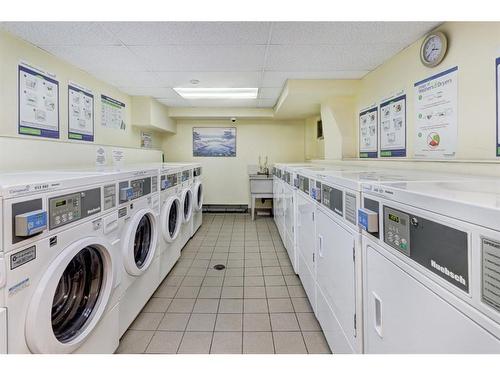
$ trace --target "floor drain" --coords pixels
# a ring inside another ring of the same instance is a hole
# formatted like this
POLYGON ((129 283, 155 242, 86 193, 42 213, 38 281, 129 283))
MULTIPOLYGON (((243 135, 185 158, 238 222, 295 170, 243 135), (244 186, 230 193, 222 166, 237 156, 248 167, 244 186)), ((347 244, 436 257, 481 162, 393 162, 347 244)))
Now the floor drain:
POLYGON ((215 270, 223 270, 225 269, 225 265, 221 264, 218 264, 213 267, 215 270))

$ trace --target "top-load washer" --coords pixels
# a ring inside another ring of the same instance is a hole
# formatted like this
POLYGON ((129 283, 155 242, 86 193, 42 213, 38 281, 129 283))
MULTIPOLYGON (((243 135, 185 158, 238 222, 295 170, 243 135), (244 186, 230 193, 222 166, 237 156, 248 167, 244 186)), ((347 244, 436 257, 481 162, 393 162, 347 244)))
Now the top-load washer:
POLYGON ((283 164, 275 164, 273 168, 273 212, 274 220, 281 238, 284 239, 284 220, 283 197, 283 164))
POLYGON ((181 240, 179 236, 182 223, 183 210, 179 195, 181 187, 181 168, 164 164, 160 173, 160 185, 161 189, 160 202, 161 206, 160 217, 160 233, 159 237, 160 257, 160 282, 165 278, 180 257, 181 247, 181 240))
POLYGON ((118 345, 118 308, 121 256, 119 251, 117 201, 117 185, 113 177, 91 172, 66 172, 48 171, 4 174, 0 177, 0 188, 3 201, 2 221, 3 245, 4 252, 0 256, 0 310, 7 311, 6 327, 0 331, 7 331, 7 353, 113 353, 118 345))
POLYGON ((364 291, 365 295, 365 352, 373 353, 500 353, 500 185, 498 181, 470 181, 448 182, 407 182, 368 184, 364 185, 363 202, 373 217, 370 227, 363 234, 364 291))
POLYGON ((120 288, 120 317, 119 321, 120 335, 125 332, 159 285, 160 265, 160 251, 157 245, 159 230, 160 197, 159 192, 159 168, 134 167, 130 166, 121 170, 118 183, 119 191, 119 207, 118 212, 121 235, 121 249, 123 261, 122 268, 122 280, 120 288))
MULTIPOLYGON (((309 241, 299 249, 308 268, 301 270, 299 264, 299 275, 307 280, 303 285, 312 297, 312 306, 321 325, 332 351, 339 353, 358 353, 363 351, 362 312, 361 266, 361 235, 358 226, 358 208, 360 204, 362 183, 368 181, 409 181, 413 180, 429 181, 445 179, 466 180, 467 177, 416 171, 398 171, 376 170, 368 171, 348 165, 348 170, 309 171, 310 196, 316 199, 310 199, 307 207, 314 208, 311 202, 317 201, 316 210, 305 235, 309 241), (315 239, 311 239, 313 227, 315 231, 315 239)), ((302 178, 307 178, 307 171, 302 171, 302 178)))
POLYGON ((204 193, 203 187, 202 176, 202 168, 201 164, 197 163, 193 165, 193 186, 192 190, 193 204, 193 208, 192 221, 193 221, 191 237, 198 231, 202 224, 203 193, 204 193))

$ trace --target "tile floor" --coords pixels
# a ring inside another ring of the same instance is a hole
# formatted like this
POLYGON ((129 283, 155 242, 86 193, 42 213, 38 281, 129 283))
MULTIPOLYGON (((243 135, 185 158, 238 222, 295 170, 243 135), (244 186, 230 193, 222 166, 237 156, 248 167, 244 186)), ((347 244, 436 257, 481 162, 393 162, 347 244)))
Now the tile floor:
POLYGON ((253 222, 248 214, 205 214, 202 226, 185 247, 178 262, 122 338, 117 353, 158 353, 173 354, 228 353, 241 354, 330 353, 322 331, 312 311, 299 279, 294 273, 272 218, 259 217, 253 222), (227 269, 220 271, 212 268, 217 264, 224 264, 227 269))

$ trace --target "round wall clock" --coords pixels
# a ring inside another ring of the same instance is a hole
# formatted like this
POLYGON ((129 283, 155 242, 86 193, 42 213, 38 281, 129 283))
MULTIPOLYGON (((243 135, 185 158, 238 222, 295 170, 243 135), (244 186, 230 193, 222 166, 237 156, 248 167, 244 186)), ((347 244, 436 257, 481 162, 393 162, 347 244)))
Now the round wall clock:
POLYGON ((421 61, 425 66, 430 67, 434 67, 441 63, 445 56, 447 49, 447 39, 444 33, 440 32, 433 32, 426 36, 422 44, 420 51, 420 57, 421 61))

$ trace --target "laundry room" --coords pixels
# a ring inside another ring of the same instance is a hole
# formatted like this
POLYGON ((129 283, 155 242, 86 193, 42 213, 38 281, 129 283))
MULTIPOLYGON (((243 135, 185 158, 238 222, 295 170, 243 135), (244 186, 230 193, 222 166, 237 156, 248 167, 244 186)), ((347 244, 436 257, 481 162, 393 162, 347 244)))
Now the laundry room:
POLYGON ((451 370, 448 354, 454 354, 453 372, 476 367, 480 360, 490 368, 499 367, 500 329, 500 20, 492 19, 495 9, 479 5, 472 10, 425 0, 394 11, 389 0, 373 3, 356 0, 337 9, 318 0, 285 9, 274 1, 241 2, 241 10, 226 0, 163 5, 125 1, 117 8, 90 0, 79 15, 63 9, 57 16, 34 0, 8 7, 0 17, 0 369, 14 371, 26 354, 26 371, 34 371, 46 357, 50 366, 61 360, 80 364, 75 372, 85 371, 86 357, 112 370, 116 364, 144 365, 148 372, 164 369, 219 372, 282 371, 284 365, 297 372, 313 365, 326 371, 372 371, 380 360, 395 372, 403 366, 422 372, 431 369, 451 370))

